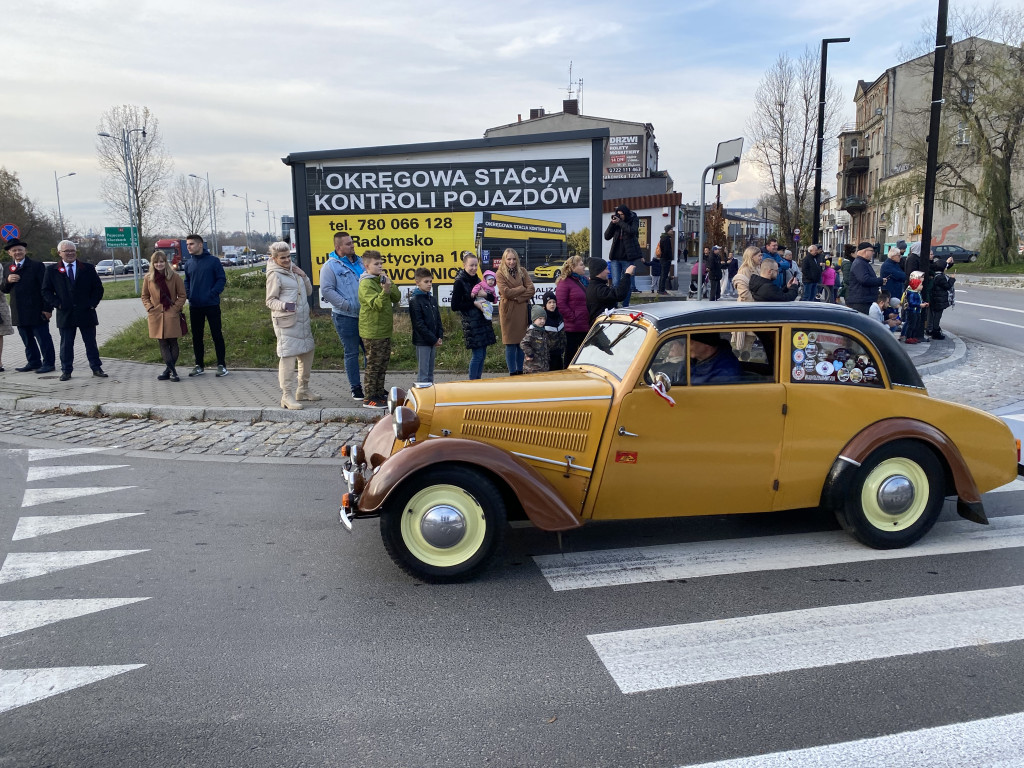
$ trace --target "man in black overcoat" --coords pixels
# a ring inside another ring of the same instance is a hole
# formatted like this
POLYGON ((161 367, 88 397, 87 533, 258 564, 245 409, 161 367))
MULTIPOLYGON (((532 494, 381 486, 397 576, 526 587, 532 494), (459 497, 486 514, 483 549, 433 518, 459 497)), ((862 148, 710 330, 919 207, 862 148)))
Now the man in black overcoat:
POLYGON ((60 332, 60 345, 61 381, 69 381, 73 369, 75 337, 80 331, 86 351, 86 355, 94 376, 106 379, 107 375, 102 369, 96 341, 96 327, 98 323, 96 308, 102 299, 104 291, 102 283, 93 265, 77 260, 77 249, 74 243, 63 239, 57 247, 62 261, 48 267, 44 278, 43 289, 43 298, 56 309, 56 324, 60 332))
POLYGON ((43 299, 42 289, 45 273, 45 265, 27 257, 27 243, 15 238, 5 244, 4 249, 12 257, 12 262, 6 265, 0 278, 0 292, 10 295, 10 302, 12 322, 18 329, 26 351, 27 364, 14 370, 20 372, 33 372, 44 374, 55 370, 55 351, 49 328, 52 307, 43 299))

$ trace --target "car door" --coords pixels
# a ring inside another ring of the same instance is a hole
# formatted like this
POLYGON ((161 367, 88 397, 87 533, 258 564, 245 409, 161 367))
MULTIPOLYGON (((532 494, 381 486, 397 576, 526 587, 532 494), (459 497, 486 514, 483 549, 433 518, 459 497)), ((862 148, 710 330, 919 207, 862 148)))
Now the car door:
MULTIPOLYGON (((760 328, 756 332, 766 359, 760 363, 760 375, 746 370, 741 381, 701 385, 683 384, 667 390, 674 406, 643 379, 621 400, 598 488, 591 516, 597 519, 658 517, 756 512, 772 509, 783 438, 786 388, 779 380, 777 358, 779 331, 760 328)), ((656 368, 658 352, 650 363, 656 368)), ((733 352, 743 353, 732 343, 733 352)))

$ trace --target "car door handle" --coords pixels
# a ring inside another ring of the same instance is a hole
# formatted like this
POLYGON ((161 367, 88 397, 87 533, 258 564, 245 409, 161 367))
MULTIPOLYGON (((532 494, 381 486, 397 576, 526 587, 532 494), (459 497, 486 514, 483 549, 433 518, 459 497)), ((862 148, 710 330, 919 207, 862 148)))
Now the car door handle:
POLYGON ((624 427, 620 426, 618 429, 618 434, 621 436, 627 436, 636 437, 640 435, 627 431, 624 427))

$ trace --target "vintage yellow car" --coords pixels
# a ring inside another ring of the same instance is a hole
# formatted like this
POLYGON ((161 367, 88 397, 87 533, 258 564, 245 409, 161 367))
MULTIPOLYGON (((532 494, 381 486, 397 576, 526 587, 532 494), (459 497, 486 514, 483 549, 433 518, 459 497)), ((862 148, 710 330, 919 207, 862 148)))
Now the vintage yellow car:
POLYGON ((980 494, 1012 481, 1019 472, 1019 447, 1004 422, 982 411, 930 398, 915 367, 886 327, 851 309, 814 303, 755 304, 672 302, 611 311, 598 319, 568 370, 507 378, 452 382, 391 391, 389 414, 375 425, 363 443, 343 447, 345 491, 339 517, 350 530, 354 519, 379 516, 385 549, 400 567, 426 581, 451 581, 473 577, 495 557, 511 518, 527 519, 545 531, 566 531, 595 520, 743 513, 812 508, 832 509, 842 526, 868 547, 895 548, 913 544, 934 525, 946 497, 955 497, 960 515, 987 524, 980 494))
POLYGON ((547 264, 534 268, 532 271, 533 276, 537 278, 548 279, 557 279, 560 274, 562 265, 547 264))

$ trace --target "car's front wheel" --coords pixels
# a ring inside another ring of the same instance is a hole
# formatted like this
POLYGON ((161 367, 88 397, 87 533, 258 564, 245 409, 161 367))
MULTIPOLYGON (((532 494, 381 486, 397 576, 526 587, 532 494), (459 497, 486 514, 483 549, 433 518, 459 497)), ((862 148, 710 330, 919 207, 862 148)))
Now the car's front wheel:
POLYGON ((939 460, 929 448, 910 439, 892 442, 874 451, 857 470, 848 493, 835 513, 842 527, 864 544, 877 549, 892 549, 905 547, 915 542, 931 529, 939 516, 944 498, 944 473, 939 460))
POLYGON ((504 538, 507 520, 504 502, 494 483, 478 470, 463 465, 424 471, 405 482, 386 503, 381 515, 381 533, 385 548, 393 561, 409 574, 427 581, 436 583, 466 580, 475 576, 487 566, 494 557, 504 538))
POLYGON ((977 261, 978 257, 977 255, 972 254, 969 259, 970 262, 973 263, 977 261))

